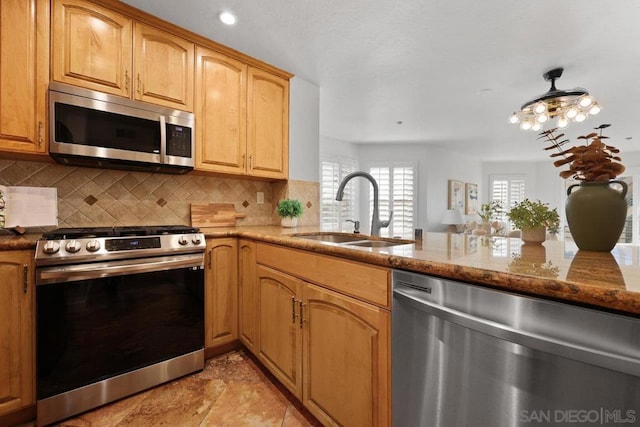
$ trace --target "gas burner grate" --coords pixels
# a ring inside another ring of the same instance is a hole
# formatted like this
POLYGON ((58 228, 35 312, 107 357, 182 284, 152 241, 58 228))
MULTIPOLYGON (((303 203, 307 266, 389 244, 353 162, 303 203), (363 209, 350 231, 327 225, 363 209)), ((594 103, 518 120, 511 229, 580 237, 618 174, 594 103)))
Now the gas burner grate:
POLYGON ((141 236, 175 234, 190 234, 199 232, 199 228, 182 225, 161 225, 159 226, 136 226, 114 227, 99 227, 77 228, 60 228, 43 234, 42 240, 76 239, 81 238, 112 237, 141 236))

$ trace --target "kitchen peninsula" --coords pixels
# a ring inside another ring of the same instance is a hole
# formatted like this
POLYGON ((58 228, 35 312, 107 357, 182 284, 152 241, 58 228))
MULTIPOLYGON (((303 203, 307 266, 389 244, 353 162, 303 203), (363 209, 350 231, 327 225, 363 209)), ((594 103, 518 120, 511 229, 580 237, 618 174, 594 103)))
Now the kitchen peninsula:
MULTIPOLYGON (((559 300, 634 315, 640 315, 640 247, 629 245, 617 245, 612 252, 580 252, 571 241, 548 240, 540 246, 523 246, 521 239, 489 236, 479 236, 445 233, 425 233, 422 242, 381 248, 361 248, 322 243, 294 237, 293 235, 318 232, 317 227, 300 227, 292 229, 284 229, 278 226, 242 226, 238 227, 202 229, 207 238, 238 237, 266 242, 391 268, 395 268, 494 287, 500 289, 559 300)), ((14 250, 34 248, 37 234, 23 236, 0 236, 0 250, 14 250)))
POLYGON ((317 228, 307 227, 284 231, 280 227, 258 226, 223 229, 203 229, 206 237, 242 237, 335 256, 386 267, 400 269, 489 286, 505 290, 543 297, 636 315, 640 315, 640 247, 619 244, 612 252, 579 252, 573 243, 560 240, 547 240, 542 246, 524 246, 520 239, 512 238, 443 233, 425 233, 422 242, 381 248, 361 248, 314 242, 306 239, 297 238, 291 235, 317 232, 317 228))

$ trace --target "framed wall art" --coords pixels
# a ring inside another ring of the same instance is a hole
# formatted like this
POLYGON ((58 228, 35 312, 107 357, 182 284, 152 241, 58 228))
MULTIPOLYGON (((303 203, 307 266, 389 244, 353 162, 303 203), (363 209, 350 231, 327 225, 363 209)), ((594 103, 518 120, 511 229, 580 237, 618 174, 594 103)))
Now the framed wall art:
POLYGON ((478 210, 478 188, 477 184, 467 183, 465 185, 465 215, 473 215, 477 214, 478 210))
POLYGON ((465 202, 464 183, 460 181, 456 180, 448 180, 448 209, 458 209, 464 211, 465 206, 465 202))

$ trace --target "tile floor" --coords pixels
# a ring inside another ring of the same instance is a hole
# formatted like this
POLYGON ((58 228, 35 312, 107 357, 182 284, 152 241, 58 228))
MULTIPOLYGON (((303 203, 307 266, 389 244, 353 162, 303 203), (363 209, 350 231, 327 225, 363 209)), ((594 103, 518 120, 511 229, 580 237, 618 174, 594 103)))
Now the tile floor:
POLYGON ((267 372, 262 369, 245 351, 238 350, 207 360, 203 371, 170 382, 56 424, 61 427, 77 427, 96 426, 100 427, 149 426, 256 426, 280 426, 284 427, 313 426, 320 426, 319 422, 301 406, 295 398, 267 372))

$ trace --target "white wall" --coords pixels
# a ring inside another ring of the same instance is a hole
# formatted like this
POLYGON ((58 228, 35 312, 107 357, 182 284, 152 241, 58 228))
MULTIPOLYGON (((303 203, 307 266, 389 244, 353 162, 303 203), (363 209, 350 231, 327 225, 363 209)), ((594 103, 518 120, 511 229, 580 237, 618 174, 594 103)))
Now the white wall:
POLYGON ((357 145, 352 143, 331 138, 324 136, 320 136, 320 153, 326 155, 332 155, 358 160, 359 153, 357 145))
MULTIPOLYGON (((374 144, 358 146, 358 156, 361 170, 368 170, 370 164, 385 161, 418 162, 417 209, 416 228, 422 228, 426 231, 443 231, 447 228, 440 223, 448 204, 448 180, 453 179, 478 184, 480 192, 483 188, 481 163, 477 160, 465 158, 465 156, 442 147, 425 144, 374 144)), ((361 216, 368 216, 368 203, 365 199, 361 216)), ((361 218, 362 223, 369 223, 369 218, 361 218)))
POLYGON ((319 182, 319 87, 298 77, 294 77, 290 83, 289 153, 289 179, 315 182, 319 182))

